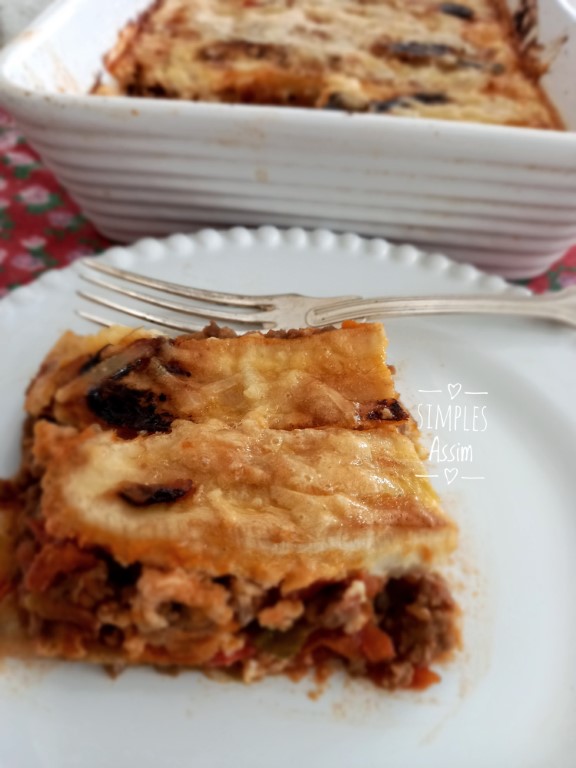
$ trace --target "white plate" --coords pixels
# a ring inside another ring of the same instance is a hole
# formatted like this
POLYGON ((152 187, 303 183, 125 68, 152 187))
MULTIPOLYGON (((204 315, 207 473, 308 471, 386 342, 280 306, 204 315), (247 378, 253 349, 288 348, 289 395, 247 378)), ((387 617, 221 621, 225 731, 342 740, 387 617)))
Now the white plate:
MULTIPOLYGON (((147 670, 132 670, 113 682, 98 669, 79 665, 5 663, 0 678, 0 768, 167 768, 196 765, 259 768, 288 768, 294 765, 339 768, 463 768, 569 768, 576 765, 576 599, 575 442, 576 332, 531 321, 454 318, 389 320, 390 360, 397 365, 399 389, 415 414, 439 407, 443 416, 468 405, 467 428, 472 429, 471 408, 485 405, 486 431, 465 431, 462 419, 457 429, 423 429, 430 444, 436 432, 443 443, 473 447, 473 461, 431 464, 438 490, 461 527, 461 547, 452 571, 465 617, 465 650, 443 674, 443 683, 423 693, 388 694, 364 684, 334 679, 318 701, 310 700, 311 680, 295 684, 281 677, 248 687, 212 682, 193 672, 170 679, 147 670)), ((504 282, 438 256, 426 256, 409 247, 393 248, 380 241, 293 230, 284 234, 267 227, 253 234, 240 228, 227 233, 207 231, 192 238, 177 236, 165 242, 145 241, 129 249, 113 249, 103 259, 149 274, 210 288, 251 292, 297 291, 314 294, 423 294, 431 292, 496 292, 508 289, 504 282)), ((78 269, 50 273, 0 302, 1 369, 0 374, 0 476, 17 467, 23 390, 47 349, 66 328, 89 332, 90 326, 75 315, 78 269)), ((476 429, 485 426, 479 414, 476 429)))

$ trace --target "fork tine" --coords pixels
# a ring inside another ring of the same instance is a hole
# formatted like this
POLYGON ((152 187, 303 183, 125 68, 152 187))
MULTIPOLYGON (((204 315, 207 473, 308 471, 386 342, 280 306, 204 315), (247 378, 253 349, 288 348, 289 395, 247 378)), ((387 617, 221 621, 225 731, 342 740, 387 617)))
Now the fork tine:
MULTIPOLYGON (((104 298, 81 291, 77 291, 77 295, 87 300, 131 316, 159 326, 169 328, 186 333, 194 332, 200 330, 202 326, 189 324, 181 323, 124 306, 104 298)), ((100 322, 98 318, 95 322, 100 322)))
POLYGON ((270 301, 270 297, 265 296, 259 297, 233 294, 182 286, 171 282, 151 278, 118 268, 109 265, 92 259, 83 259, 82 264, 86 267, 101 272, 125 281, 162 291, 176 296, 230 306, 241 306, 259 309, 272 309, 274 305, 270 301))
POLYGON ((148 304, 206 320, 215 320, 233 323, 256 325, 266 324, 266 317, 262 313, 256 312, 237 313, 210 309, 204 310, 158 298, 148 294, 140 293, 88 275, 80 274, 81 278, 90 283, 121 295, 141 301, 148 304))
POLYGON ((103 318, 94 314, 86 312, 82 310, 76 310, 76 314, 84 319, 99 325, 106 327, 111 327, 115 324, 111 321, 103 318))

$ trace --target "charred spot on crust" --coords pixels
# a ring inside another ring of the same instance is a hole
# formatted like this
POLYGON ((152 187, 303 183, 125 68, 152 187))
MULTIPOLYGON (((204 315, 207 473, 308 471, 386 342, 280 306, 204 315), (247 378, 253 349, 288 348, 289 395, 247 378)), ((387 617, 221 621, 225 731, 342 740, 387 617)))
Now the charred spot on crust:
POLYGON ((170 94, 165 88, 165 87, 159 84, 146 84, 136 81, 127 86, 127 94, 131 96, 143 96, 155 98, 167 98, 170 94))
POLYGON ((240 57, 246 57, 255 60, 265 59, 280 65, 285 65, 288 57, 288 50, 285 46, 273 43, 258 42, 241 40, 235 40, 219 41, 208 44, 198 51, 198 59, 202 61, 224 62, 236 59, 240 57))
POLYGON ((171 360, 169 361, 162 361, 162 366, 166 372, 175 376, 179 376, 189 378, 191 377, 191 373, 184 368, 177 360, 171 360))
POLYGON ((443 13, 449 15, 468 21, 474 20, 475 16, 474 10, 465 5, 454 3, 444 3, 440 5, 439 10, 443 13))
POLYGON ((486 61, 467 58, 464 51, 442 43, 430 43, 418 41, 396 42, 378 40, 371 46, 371 53, 378 57, 392 57, 414 66, 424 66, 433 64, 443 69, 453 69, 466 68, 485 69, 487 65, 486 61))
POLYGON ((442 105, 450 103, 450 98, 446 94, 439 92, 418 92, 412 94, 411 98, 421 103, 429 105, 442 105))
POLYGON ((408 421, 409 415, 399 402, 398 400, 392 399, 381 400, 359 404, 359 414, 362 421, 408 421))
POLYGON ((415 41, 411 41, 406 43, 393 43, 390 47, 391 52, 400 58, 404 58, 408 60, 432 59, 441 57, 455 53, 455 49, 448 45, 435 43, 426 43, 415 41))
POLYGON ((402 107, 409 107, 410 105, 406 99, 402 97, 395 97, 385 100, 374 100, 369 103, 368 110, 369 112, 384 113, 388 112, 395 108, 402 107))
POLYGON ((350 111, 350 107, 347 102, 345 96, 338 92, 330 93, 326 102, 323 106, 323 109, 331 110, 335 110, 350 111))
POLYGON ((171 485, 158 484, 124 483, 117 493, 119 497, 133 506, 140 507, 145 507, 163 503, 163 504, 177 501, 195 490, 193 482, 189 480, 182 480, 169 484, 171 485))
POLYGON ((440 59, 447 56, 457 55, 458 52, 452 47, 444 44, 415 41, 401 42, 387 42, 377 41, 372 46, 371 51, 375 56, 390 55, 410 63, 425 63, 430 60, 435 59, 440 59))
POLYGON ((368 108, 368 112, 385 113, 397 108, 411 108, 411 101, 417 101, 423 104, 432 105, 440 105, 449 103, 450 99, 445 94, 438 92, 415 92, 417 93, 408 94, 391 98, 386 100, 374 100, 369 103, 368 108))
POLYGON ((524 44, 527 39, 531 37, 538 25, 538 7, 535 0, 521 0, 518 10, 513 15, 513 23, 516 34, 520 41, 524 44))
POLYGON ((102 355, 104 351, 108 345, 97 351, 94 355, 90 356, 82 365, 79 370, 79 375, 82 375, 88 372, 102 361, 102 355))
POLYGON ((160 409, 160 400, 149 390, 134 389, 124 385, 117 380, 120 376, 116 375, 98 386, 91 389, 86 395, 87 406, 97 418, 109 425, 117 428, 134 432, 161 433, 169 432, 174 416, 167 411, 160 409))
POLYGON ((137 358, 125 364, 110 376, 110 380, 117 381, 125 377, 132 372, 143 372, 148 368, 156 350, 150 350, 150 354, 137 358))

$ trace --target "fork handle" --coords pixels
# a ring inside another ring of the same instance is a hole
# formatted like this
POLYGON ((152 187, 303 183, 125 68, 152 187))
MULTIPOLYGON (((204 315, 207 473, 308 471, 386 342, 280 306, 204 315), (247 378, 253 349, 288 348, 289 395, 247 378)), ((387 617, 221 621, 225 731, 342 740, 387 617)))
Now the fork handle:
POLYGON ((404 316, 434 314, 488 314, 524 316, 546 319, 576 327, 576 285, 554 293, 536 296, 469 295, 424 297, 379 298, 352 300, 325 305, 309 310, 306 319, 309 326, 316 327, 341 322, 348 319, 359 319, 392 316, 404 316))

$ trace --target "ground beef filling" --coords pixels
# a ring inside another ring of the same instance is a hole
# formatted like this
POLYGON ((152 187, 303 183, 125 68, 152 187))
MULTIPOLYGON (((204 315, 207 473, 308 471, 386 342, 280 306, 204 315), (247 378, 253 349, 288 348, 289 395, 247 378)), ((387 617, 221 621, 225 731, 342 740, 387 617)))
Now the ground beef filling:
POLYGON ((41 521, 29 516, 17 550, 20 574, 15 587, 27 629, 37 646, 36 651, 46 655, 96 659, 113 663, 142 663, 224 669, 248 682, 280 672, 298 675, 312 669, 323 672, 344 664, 351 674, 370 678, 376 685, 386 688, 423 688, 440 679, 429 667, 447 656, 457 645, 457 608, 441 576, 417 571, 384 578, 358 573, 343 581, 316 583, 304 590, 287 594, 230 575, 214 579, 205 574, 177 569, 169 572, 138 564, 122 567, 103 551, 82 549, 73 541, 54 541, 45 531, 41 521))

